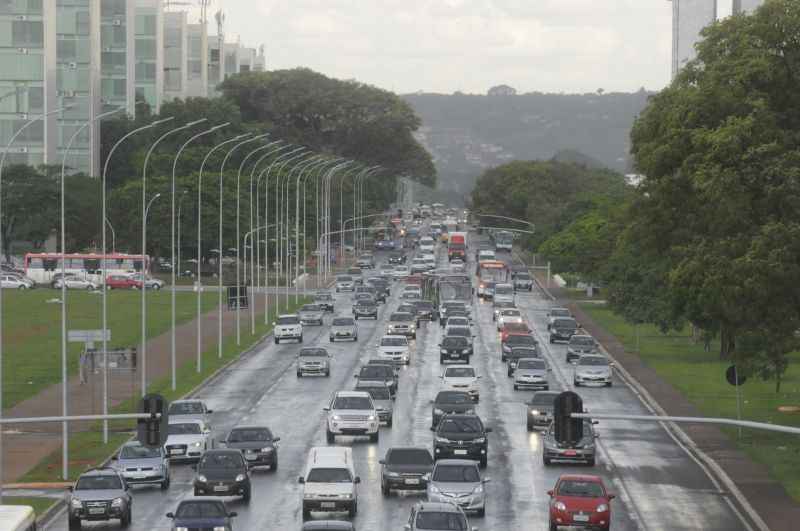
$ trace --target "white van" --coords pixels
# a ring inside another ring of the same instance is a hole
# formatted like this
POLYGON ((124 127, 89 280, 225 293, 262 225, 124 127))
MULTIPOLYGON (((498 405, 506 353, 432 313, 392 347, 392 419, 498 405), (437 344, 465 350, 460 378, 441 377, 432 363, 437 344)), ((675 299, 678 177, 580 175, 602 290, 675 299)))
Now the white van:
POLYGON ((507 283, 496 283, 494 290, 494 299, 495 303, 500 302, 508 302, 515 303, 515 292, 513 284, 507 283))
POLYGON ((35 531, 36 526, 34 509, 30 506, 0 505, 0 530, 7 531, 35 531))
POLYGON ((352 449, 348 447, 311 447, 304 471, 304 475, 299 477, 299 483, 304 485, 302 497, 302 510, 303 520, 310 519, 312 511, 327 512, 347 512, 351 518, 357 514, 359 477, 355 475, 352 457, 352 449))

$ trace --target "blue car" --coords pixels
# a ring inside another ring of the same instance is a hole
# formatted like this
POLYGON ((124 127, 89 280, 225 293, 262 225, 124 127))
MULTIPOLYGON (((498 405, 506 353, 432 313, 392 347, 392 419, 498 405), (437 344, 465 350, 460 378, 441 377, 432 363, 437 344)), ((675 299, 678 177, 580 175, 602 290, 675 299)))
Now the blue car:
POLYGON ((223 501, 215 499, 190 499, 181 501, 174 513, 166 513, 167 517, 173 520, 172 530, 185 529, 222 529, 226 531, 232 531, 232 518, 237 516, 237 512, 229 512, 223 501))
POLYGON ((392 240, 377 240, 374 245, 376 250, 395 250, 395 242, 392 240))

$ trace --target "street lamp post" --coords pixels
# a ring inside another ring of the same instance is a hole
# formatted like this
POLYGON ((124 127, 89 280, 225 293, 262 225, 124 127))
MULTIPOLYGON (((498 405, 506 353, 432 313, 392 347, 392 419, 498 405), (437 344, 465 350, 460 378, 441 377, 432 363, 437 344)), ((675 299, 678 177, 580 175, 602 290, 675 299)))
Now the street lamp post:
POLYGON ((116 241, 115 230, 109 219, 106 219, 106 223, 111 231, 112 235, 112 254, 116 254, 116 248, 115 243, 116 241))
POLYGON ((182 275, 181 274, 180 268, 181 260, 181 239, 182 217, 182 203, 184 199, 188 194, 188 190, 183 190, 180 195, 178 203, 177 226, 177 255, 176 262, 178 270, 178 276, 182 275))

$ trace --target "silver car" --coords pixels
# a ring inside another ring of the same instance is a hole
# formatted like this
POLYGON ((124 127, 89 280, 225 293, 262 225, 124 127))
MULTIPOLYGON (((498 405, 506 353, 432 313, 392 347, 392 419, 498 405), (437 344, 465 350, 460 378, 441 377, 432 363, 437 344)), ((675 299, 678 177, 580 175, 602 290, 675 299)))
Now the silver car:
POLYGON ((489 479, 481 479, 478 462, 472 460, 458 459, 441 459, 436 462, 427 484, 427 497, 430 502, 451 503, 466 511, 474 511, 480 516, 484 516, 486 507, 486 496, 484 485, 489 479))
POLYGON ((130 441, 122 446, 118 454, 113 457, 114 467, 124 478, 127 484, 131 485, 136 484, 159 485, 163 491, 170 487, 170 472, 169 461, 163 448, 149 448, 142 445, 137 441, 130 441))
POLYGON ((354 291, 355 287, 355 281, 353 277, 349 275, 339 275, 336 279, 336 292, 347 291, 354 291))
POLYGON ((567 348, 566 359, 567 363, 574 363, 583 355, 596 354, 598 350, 597 344, 593 337, 589 335, 580 334, 578 335, 573 335, 570 339, 567 348))
POLYGON ((554 401, 559 392, 553 391, 540 391, 533 394, 531 398, 527 403, 526 419, 528 432, 532 430, 536 427, 546 427, 550 425, 553 419, 554 401))
POLYGON ((540 358, 523 358, 518 360, 514 373, 514 390, 524 389, 549 390, 548 372, 550 369, 546 361, 540 358))
POLYGON ((354 318, 350 317, 334 317, 330 330, 329 337, 329 342, 334 342, 338 339, 348 339, 354 341, 358 341, 358 327, 354 318))
POLYGON ((326 349, 317 347, 307 347, 301 349, 298 355, 296 373, 298 378, 310 374, 326 376, 330 376, 330 363, 331 357, 326 349))
POLYGON ((298 313, 300 318, 301 324, 306 325, 317 325, 322 326, 324 323, 324 318, 325 310, 321 305, 311 304, 306 304, 300 308, 298 313))
POLYGON ((379 421, 386 423, 387 427, 392 427, 393 423, 393 410, 394 400, 389 389, 386 385, 377 386, 369 383, 365 385, 357 385, 355 391, 365 391, 369 393, 371 397, 376 410, 378 414, 379 421))
POLYGON ((576 388, 582 385, 603 385, 608 387, 612 387, 612 368, 610 362, 603 355, 585 355, 580 357, 573 371, 573 383, 576 388))

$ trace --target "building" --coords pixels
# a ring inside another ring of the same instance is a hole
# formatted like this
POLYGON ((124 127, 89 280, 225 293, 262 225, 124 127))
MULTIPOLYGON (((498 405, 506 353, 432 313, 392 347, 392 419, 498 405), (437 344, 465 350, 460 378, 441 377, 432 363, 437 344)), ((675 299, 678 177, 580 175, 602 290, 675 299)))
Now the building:
POLYGON ((264 45, 259 46, 258 53, 255 58, 254 63, 253 70, 255 71, 262 72, 266 70, 266 62, 264 45))
POLYGON ((208 37, 205 24, 187 24, 188 40, 187 67, 187 78, 186 97, 206 97, 208 93, 208 59, 209 54, 208 47, 208 37))
POLYGON ((121 106, 126 107, 126 114, 135 116, 135 86, 134 82, 135 70, 134 55, 128 50, 134 50, 135 40, 134 24, 135 20, 135 3, 130 0, 107 0, 100 3, 101 15, 101 105, 104 112, 121 106))
POLYGON ((224 44, 218 36, 214 36, 208 39, 208 53, 207 66, 208 76, 207 97, 212 97, 218 95, 217 86, 224 80, 225 70, 225 54, 220 52, 222 48, 224 51, 224 44))
POLYGON ((716 20, 717 10, 717 0, 672 0, 673 10, 672 77, 674 78, 683 66, 696 57, 695 45, 700 39, 701 30, 716 20))
POLYGON ((164 94, 163 101, 170 101, 174 99, 185 99, 187 95, 188 75, 188 29, 186 12, 165 12, 164 17, 164 94))
POLYGON ((764 0, 733 0, 733 13, 751 12, 762 5, 764 0))
POLYGON ((164 54, 163 41, 163 5, 161 0, 135 0, 136 4, 135 25, 135 87, 136 99, 147 103, 153 113, 158 113, 163 96, 163 58, 164 54))

